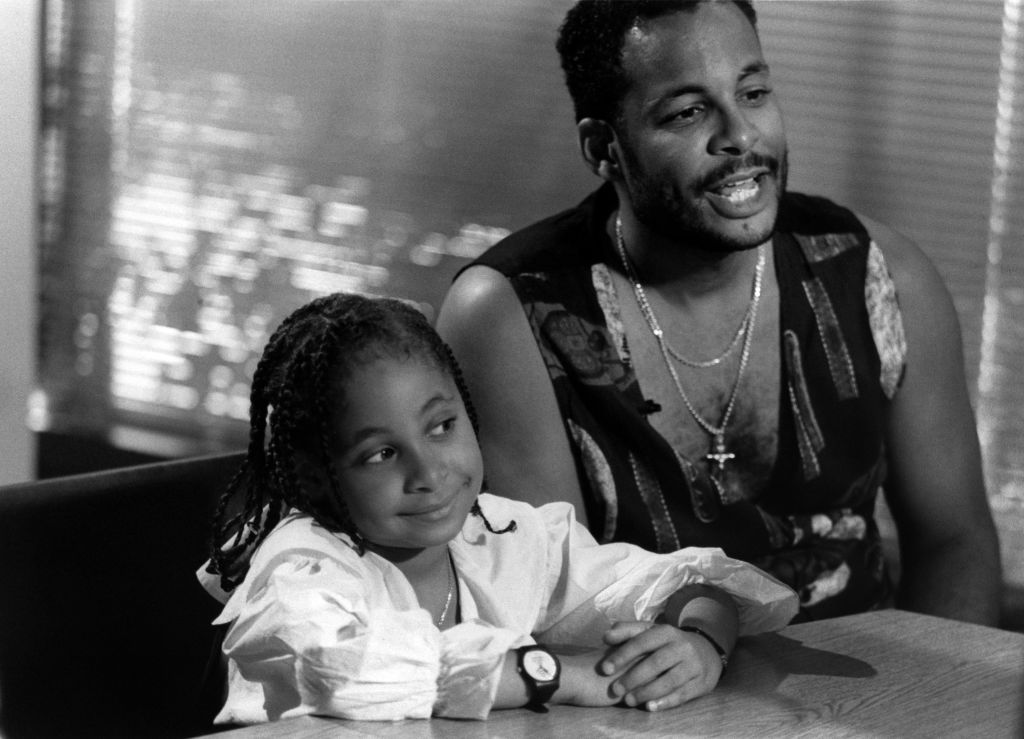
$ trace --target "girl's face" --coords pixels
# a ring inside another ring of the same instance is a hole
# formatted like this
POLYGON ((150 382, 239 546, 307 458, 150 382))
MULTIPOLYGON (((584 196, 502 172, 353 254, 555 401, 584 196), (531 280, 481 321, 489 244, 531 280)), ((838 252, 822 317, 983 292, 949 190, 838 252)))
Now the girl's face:
MULTIPOLYGON (((337 442, 335 456, 341 490, 355 526, 366 539, 369 548, 387 557, 390 549, 417 550, 446 544, 458 534, 481 488, 483 471, 480 449, 456 385, 450 376, 432 363, 413 358, 403 359, 379 358, 354 369, 344 383, 345 402, 334 425, 337 442)), ((408 556, 408 552, 394 552, 395 557, 408 556)))

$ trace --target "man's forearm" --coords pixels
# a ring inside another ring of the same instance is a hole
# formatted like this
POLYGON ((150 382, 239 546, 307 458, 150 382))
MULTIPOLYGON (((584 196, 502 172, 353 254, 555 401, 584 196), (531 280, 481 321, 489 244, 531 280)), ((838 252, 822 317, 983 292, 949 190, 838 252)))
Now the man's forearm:
POLYGON ((965 541, 938 546, 926 551, 916 551, 911 547, 903 547, 900 583, 897 599, 897 606, 905 609, 958 620, 993 626, 998 626, 1002 585, 1002 574, 997 541, 978 541, 965 541))
POLYGON ((731 596, 712 586, 696 584, 686 586, 675 593, 667 600, 665 611, 658 620, 676 626, 687 626, 699 628, 714 639, 716 644, 727 652, 731 652, 736 640, 738 631, 738 614, 736 605, 731 596))

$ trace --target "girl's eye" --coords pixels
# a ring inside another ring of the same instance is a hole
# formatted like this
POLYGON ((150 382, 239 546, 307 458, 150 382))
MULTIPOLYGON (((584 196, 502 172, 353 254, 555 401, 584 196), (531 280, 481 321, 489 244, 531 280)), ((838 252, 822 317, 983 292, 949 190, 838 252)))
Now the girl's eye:
POLYGON ((456 417, 451 417, 434 426, 428 431, 428 435, 432 437, 441 437, 446 435, 452 431, 456 423, 456 417))
POLYGON ((385 447, 368 456, 363 459, 363 464, 371 465, 380 464, 394 457, 396 452, 393 448, 385 447))
POLYGON ((758 88, 742 93, 741 98, 744 102, 753 105, 759 105, 764 103, 771 94, 771 89, 767 88, 758 88))

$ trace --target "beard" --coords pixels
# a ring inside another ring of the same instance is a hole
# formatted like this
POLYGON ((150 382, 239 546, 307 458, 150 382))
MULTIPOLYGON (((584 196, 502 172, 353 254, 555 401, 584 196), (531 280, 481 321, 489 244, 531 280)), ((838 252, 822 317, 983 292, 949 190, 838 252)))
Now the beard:
POLYGON ((774 232, 780 203, 786 188, 788 173, 788 152, 784 151, 781 158, 751 152, 722 165, 692 186, 687 193, 680 195, 678 184, 668 178, 656 179, 649 176, 638 166, 635 160, 629 162, 624 183, 629 194, 634 214, 638 221, 662 237, 673 240, 684 240, 696 248, 720 252, 742 251, 755 248, 769 239, 774 232), (777 185, 775 213, 769 226, 756 230, 744 230, 738 234, 729 233, 716 224, 706 211, 695 205, 706 188, 736 172, 753 167, 764 167, 777 185))

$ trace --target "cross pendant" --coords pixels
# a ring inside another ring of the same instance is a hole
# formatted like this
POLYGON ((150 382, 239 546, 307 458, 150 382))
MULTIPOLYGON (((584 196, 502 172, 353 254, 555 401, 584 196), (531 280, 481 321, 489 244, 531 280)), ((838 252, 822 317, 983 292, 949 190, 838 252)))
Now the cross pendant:
POLYGON ((735 459, 735 454, 727 451, 725 446, 724 435, 719 434, 714 437, 713 450, 705 455, 705 459, 718 466, 710 471, 715 478, 720 480, 724 472, 726 462, 735 459))

